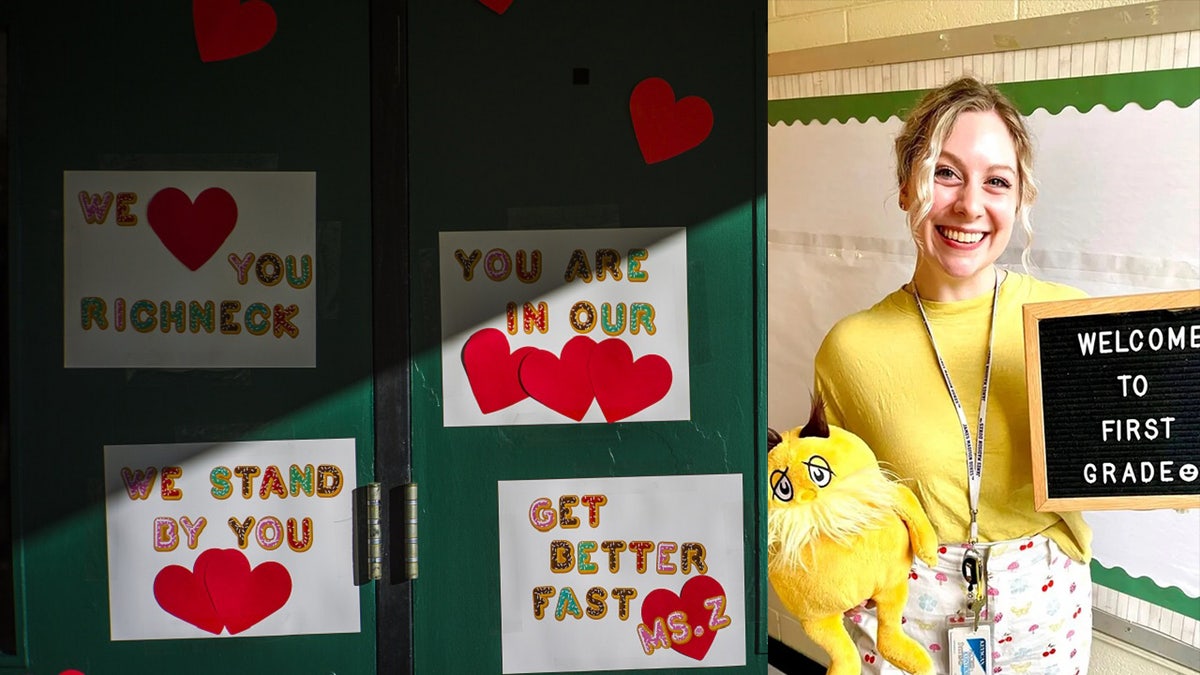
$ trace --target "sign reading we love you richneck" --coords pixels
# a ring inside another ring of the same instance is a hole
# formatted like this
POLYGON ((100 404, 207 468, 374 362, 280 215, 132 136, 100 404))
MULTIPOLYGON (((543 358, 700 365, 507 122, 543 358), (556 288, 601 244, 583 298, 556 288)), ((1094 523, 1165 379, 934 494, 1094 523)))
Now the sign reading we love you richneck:
POLYGON ((66 367, 315 367, 316 338, 315 172, 142 172, 66 171, 63 178, 64 248, 64 359, 66 367))

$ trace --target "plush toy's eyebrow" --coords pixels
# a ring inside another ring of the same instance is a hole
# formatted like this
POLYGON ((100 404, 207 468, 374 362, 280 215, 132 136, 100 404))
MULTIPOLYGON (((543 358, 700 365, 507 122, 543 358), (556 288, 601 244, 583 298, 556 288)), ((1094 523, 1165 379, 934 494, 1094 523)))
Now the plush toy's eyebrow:
POLYGON ((802 462, 802 464, 810 468, 814 468, 825 471, 834 476, 838 475, 833 470, 827 459, 819 455, 815 455, 807 461, 802 462))
POLYGON ((809 420, 800 431, 799 435, 801 438, 808 437, 815 437, 828 438, 830 434, 828 424, 825 417, 823 398, 818 394, 813 397, 809 420))

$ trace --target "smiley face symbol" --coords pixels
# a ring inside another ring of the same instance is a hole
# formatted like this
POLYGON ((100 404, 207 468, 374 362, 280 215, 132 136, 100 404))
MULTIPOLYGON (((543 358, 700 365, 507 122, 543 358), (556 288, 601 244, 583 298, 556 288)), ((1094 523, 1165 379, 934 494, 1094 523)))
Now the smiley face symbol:
POLYGON ((1178 472, 1180 479, 1188 483, 1195 481, 1200 474, 1200 469, 1194 464, 1189 463, 1181 466, 1178 472))

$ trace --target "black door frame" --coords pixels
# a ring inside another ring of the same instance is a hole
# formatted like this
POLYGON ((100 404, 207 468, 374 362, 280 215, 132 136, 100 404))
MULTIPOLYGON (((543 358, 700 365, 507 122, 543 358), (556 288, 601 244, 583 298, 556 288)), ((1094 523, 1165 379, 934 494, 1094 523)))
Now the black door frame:
POLYGON ((402 487, 411 481, 411 432, 409 402, 409 228, 407 120, 407 0, 370 0, 370 32, 372 232, 372 275, 375 453, 375 479, 383 488, 384 557, 383 578, 376 582, 376 643, 378 675, 413 673, 412 581, 407 578, 401 554, 403 531, 401 524, 402 487))

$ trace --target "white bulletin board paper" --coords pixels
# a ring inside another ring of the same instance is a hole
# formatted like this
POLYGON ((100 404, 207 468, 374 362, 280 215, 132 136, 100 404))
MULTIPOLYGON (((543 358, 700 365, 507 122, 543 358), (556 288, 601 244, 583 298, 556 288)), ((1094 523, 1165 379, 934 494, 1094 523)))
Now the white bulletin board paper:
POLYGON ((744 597, 743 499, 741 474, 505 481, 498 483, 503 673, 557 672, 624 669, 693 668, 745 665, 747 614, 744 597), (643 563, 639 565, 636 549, 643 549, 643 563))
POLYGON ((607 229, 441 232, 439 241, 444 417, 445 426, 469 426, 690 420, 686 232, 684 228, 613 228, 607 229))
POLYGON ((64 363, 66 367, 180 368, 316 367, 316 174, 311 172, 201 172, 65 171, 63 175, 64 279, 64 363))
MULTIPOLYGON (((1165 100, 1148 109, 1132 103, 1114 111, 1103 105, 1089 106, 1085 113, 1070 105, 1055 114, 1041 107, 1026 117, 1037 148, 1036 169, 1040 195, 1030 214, 1034 229, 1032 273, 1040 279, 1072 285, 1095 297, 1191 290, 1200 284, 1200 101, 1182 107, 1165 100)), ((896 118, 780 124, 768 127, 768 281, 769 425, 781 429, 809 406, 808 389, 794 384, 813 382, 813 357, 828 330, 841 317, 870 306, 911 278, 915 251, 896 201, 893 143, 902 121, 896 118)), ((1133 578, 1146 577, 1161 589, 1179 588, 1194 604, 1200 582, 1200 510, 1184 511, 1088 511, 1085 517, 1094 530, 1094 565, 1124 570, 1133 578), (1170 555, 1163 555, 1162 542, 1171 541, 1170 555)), ((999 263, 1019 272, 1024 235, 1019 229, 999 263)))
POLYGON ((356 482, 355 439, 324 439, 207 444, 111 445, 104 448, 111 640, 244 637, 356 632, 360 630, 359 590, 353 582, 352 527, 352 493, 356 482))

